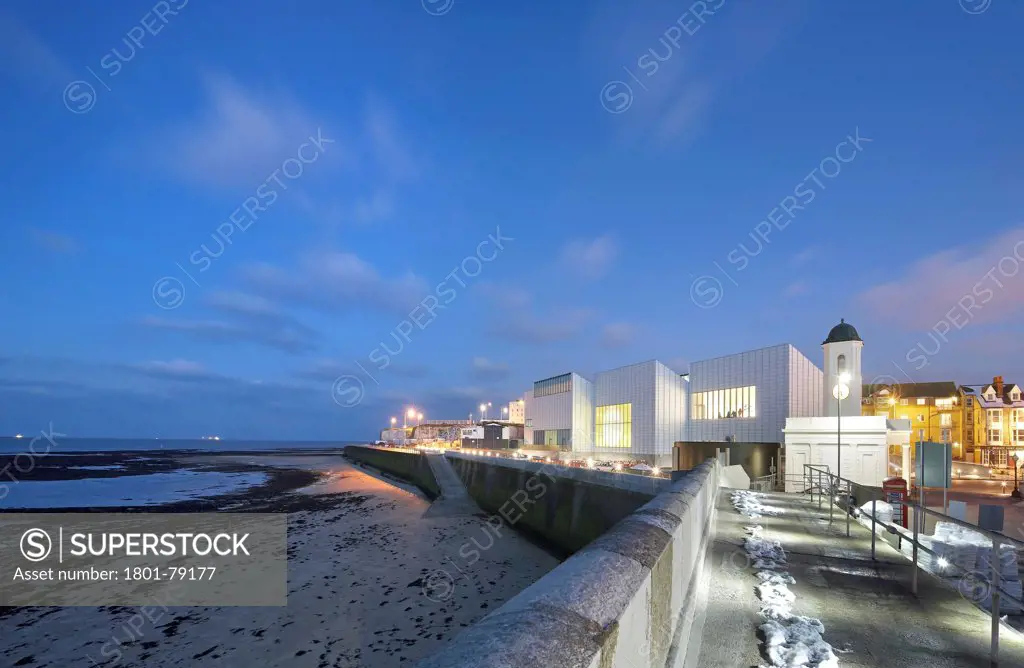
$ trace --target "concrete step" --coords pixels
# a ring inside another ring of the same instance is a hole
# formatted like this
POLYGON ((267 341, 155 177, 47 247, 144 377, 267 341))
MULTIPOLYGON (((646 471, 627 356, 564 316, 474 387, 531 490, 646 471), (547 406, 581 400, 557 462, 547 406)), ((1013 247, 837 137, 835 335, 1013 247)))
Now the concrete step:
POLYGON ((469 495, 465 487, 452 466, 442 454, 426 454, 427 460, 436 481, 441 490, 441 496, 433 502, 431 506, 423 516, 427 517, 438 517, 471 516, 482 512, 469 495))

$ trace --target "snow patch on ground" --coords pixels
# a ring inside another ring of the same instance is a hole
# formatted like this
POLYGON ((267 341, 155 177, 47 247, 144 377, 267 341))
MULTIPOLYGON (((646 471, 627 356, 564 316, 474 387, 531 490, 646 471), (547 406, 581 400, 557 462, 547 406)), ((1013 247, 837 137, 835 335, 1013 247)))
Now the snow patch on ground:
MULTIPOLYGON (((795 583, 793 576, 785 570, 788 560, 780 541, 766 538, 762 525, 749 525, 744 528, 748 535, 744 539, 745 549, 757 572, 758 583, 754 589, 761 602, 760 614, 766 621, 760 627, 765 639, 765 652, 773 668, 839 668, 838 660, 831 645, 823 640, 824 627, 820 620, 792 614, 796 596, 789 587, 795 583)), ((733 504, 746 518, 757 519, 765 515, 779 515, 784 513, 783 509, 764 505, 761 500, 765 498, 765 494, 747 491, 736 491, 731 496, 733 504)))
POLYGON ((758 519, 764 515, 775 516, 784 514, 784 509, 771 506, 767 506, 761 503, 760 499, 766 498, 764 494, 745 490, 740 490, 732 493, 731 498, 733 504, 743 516, 753 519, 758 519))

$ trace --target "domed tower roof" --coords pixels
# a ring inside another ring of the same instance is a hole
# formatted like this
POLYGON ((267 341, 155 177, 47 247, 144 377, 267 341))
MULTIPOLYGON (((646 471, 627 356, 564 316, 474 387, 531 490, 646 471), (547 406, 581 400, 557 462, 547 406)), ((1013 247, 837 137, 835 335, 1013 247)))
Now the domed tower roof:
POLYGON ((841 319, 840 323, 831 329, 827 338, 823 341, 822 345, 833 343, 852 341, 863 341, 854 326, 841 319))

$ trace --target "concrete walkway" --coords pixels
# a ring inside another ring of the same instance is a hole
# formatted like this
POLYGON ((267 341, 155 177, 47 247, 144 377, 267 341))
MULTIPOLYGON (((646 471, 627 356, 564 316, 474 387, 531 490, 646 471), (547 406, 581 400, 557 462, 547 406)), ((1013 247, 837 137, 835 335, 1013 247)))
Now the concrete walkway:
POLYGON ((460 478, 443 454, 426 454, 427 461, 441 490, 441 496, 437 498, 423 516, 426 517, 446 517, 471 516, 482 512, 469 495, 460 478))
MULTIPOLYGON (((912 565, 884 541, 877 541, 877 562, 871 559, 871 532, 852 520, 847 538, 845 516, 836 508, 834 525, 829 526, 827 505, 819 507, 799 495, 769 494, 762 504, 785 509, 785 514, 752 520, 742 516, 732 507, 728 490, 721 490, 707 617, 699 666, 747 668, 764 664, 759 641, 759 602, 754 593, 755 575, 743 547, 744 526, 762 524, 765 537, 780 540, 788 556, 788 569, 797 582, 790 588, 796 596, 795 613, 820 619, 825 627, 824 639, 834 647, 843 668, 990 667, 990 617, 924 571, 919 573, 919 595, 915 598, 911 593, 912 565)), ((1000 630, 1000 667, 1024 666, 1024 637, 1003 625, 1000 630)))

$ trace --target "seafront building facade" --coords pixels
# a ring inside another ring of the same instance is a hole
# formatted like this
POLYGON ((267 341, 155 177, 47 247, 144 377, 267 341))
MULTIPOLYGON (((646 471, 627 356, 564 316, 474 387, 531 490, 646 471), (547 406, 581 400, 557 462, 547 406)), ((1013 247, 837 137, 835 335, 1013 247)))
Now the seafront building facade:
POLYGON ((1012 467, 1014 453, 1024 462, 1024 388, 1017 384, 1004 382, 1003 376, 996 376, 992 383, 980 388, 976 401, 972 401, 971 421, 974 425, 976 462, 1001 469, 1012 467))
POLYGON ((692 363, 688 374, 682 374, 656 359, 597 373, 592 381, 576 371, 540 380, 525 395, 525 448, 555 450, 597 460, 642 460, 657 466, 673 466, 675 448, 693 449, 693 458, 703 460, 708 451, 743 444, 772 446, 770 457, 777 457, 786 418, 795 415, 816 415, 822 406, 822 371, 789 343, 692 363))
POLYGON ((578 373, 572 372, 536 381, 532 390, 525 393, 525 449, 555 450, 585 458, 608 460, 644 460, 659 466, 670 465, 673 445, 684 435, 686 407, 686 382, 683 376, 660 361, 653 360, 597 373, 592 381, 578 373))
POLYGON ((689 377, 690 413, 686 431, 686 440, 692 442, 783 443, 783 429, 787 418, 819 415, 823 400, 823 371, 791 344, 782 344, 741 353, 691 363, 689 377))
POLYGON ((964 429, 968 415, 964 391, 952 381, 929 382, 889 384, 864 384, 861 415, 883 417, 909 421, 911 428, 911 459, 916 456, 916 443, 923 442, 947 443, 951 445, 953 459, 964 459, 973 452, 973 430, 964 429), (971 434, 971 441, 966 440, 967 433, 971 434))

